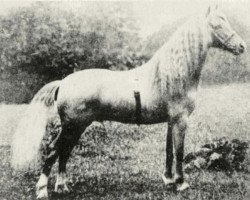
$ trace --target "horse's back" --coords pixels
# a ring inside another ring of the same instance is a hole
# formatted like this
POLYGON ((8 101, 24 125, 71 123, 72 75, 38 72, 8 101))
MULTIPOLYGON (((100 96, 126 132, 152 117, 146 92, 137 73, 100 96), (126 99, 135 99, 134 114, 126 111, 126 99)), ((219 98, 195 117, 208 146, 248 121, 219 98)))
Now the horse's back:
POLYGON ((98 93, 98 90, 100 90, 104 87, 108 87, 110 84, 110 86, 120 82, 122 75, 121 73, 108 70, 100 69, 88 69, 90 70, 86 70, 80 71, 70 75, 64 79, 62 81, 60 89, 60 93, 59 98, 76 98, 80 96, 87 96, 98 93))
MULTIPOLYGON (((121 72, 99 69, 93 69, 89 70, 84 70, 70 75, 64 79, 62 81, 58 94, 57 104, 60 110, 64 112, 71 118, 79 118, 79 115, 85 115, 91 118, 88 114, 93 113, 93 109, 95 109, 94 113, 96 114, 98 110, 102 110, 104 105, 112 105, 115 107, 121 103, 121 102, 134 104, 132 83, 128 80, 130 76, 127 72, 121 72)), ((93 117, 97 117, 93 115, 93 117)))

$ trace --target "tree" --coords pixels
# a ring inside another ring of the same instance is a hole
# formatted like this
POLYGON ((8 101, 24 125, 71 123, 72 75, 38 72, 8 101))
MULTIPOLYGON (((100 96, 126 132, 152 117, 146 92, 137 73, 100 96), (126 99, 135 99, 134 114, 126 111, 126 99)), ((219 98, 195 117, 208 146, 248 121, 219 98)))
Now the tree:
MULTIPOLYGON (((16 96, 11 91, 15 88, 21 88, 21 94, 26 86, 26 92, 17 102, 27 102, 42 85, 53 80, 60 79, 75 71, 90 68, 102 68, 116 70, 128 69, 140 64, 144 61, 139 53, 141 46, 140 38, 137 34, 138 30, 135 19, 132 16, 129 9, 123 9, 120 4, 115 4, 104 9, 100 6, 88 12, 78 13, 57 8, 55 3, 43 3, 39 2, 27 7, 14 10, 4 17, 0 18, 0 27, 1 31, 0 38, 0 60, 2 75, 1 79, 5 81, 9 81, 13 89, 7 89, 8 92, 1 98, 6 100, 6 96, 16 96)), ((12 101, 10 97, 6 101, 12 101)))

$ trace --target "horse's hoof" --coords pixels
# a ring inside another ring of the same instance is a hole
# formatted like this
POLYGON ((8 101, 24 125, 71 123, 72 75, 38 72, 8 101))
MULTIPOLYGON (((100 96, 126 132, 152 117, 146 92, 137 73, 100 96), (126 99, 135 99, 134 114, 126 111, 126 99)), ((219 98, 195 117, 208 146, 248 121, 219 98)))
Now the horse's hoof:
POLYGON ((186 182, 184 181, 183 183, 179 184, 177 184, 177 186, 176 190, 180 192, 185 190, 189 188, 191 186, 186 182))
POLYGON ((71 192, 73 190, 68 186, 66 185, 68 184, 64 184, 60 185, 57 185, 55 186, 55 190, 54 191, 59 194, 67 194, 71 192))
POLYGON ((166 178, 165 175, 162 174, 162 178, 164 182, 165 186, 166 185, 174 184, 175 182, 176 181, 172 178, 166 178))
POLYGON ((37 188, 36 192, 37 198, 38 199, 48 199, 48 194, 47 187, 43 187, 41 188, 37 188))

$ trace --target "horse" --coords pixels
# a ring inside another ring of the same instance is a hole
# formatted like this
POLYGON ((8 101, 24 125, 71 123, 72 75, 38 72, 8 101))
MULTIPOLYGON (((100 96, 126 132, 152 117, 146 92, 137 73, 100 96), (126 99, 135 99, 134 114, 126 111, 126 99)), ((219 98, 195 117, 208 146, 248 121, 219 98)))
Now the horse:
POLYGON ((12 153, 12 164, 15 169, 20 169, 30 167, 32 162, 38 154, 42 139, 46 133, 46 127, 50 120, 57 117, 61 127, 59 132, 46 147, 51 150, 41 165, 41 174, 36 186, 38 198, 48 197, 47 185, 50 172, 53 165, 58 158, 59 166, 55 188, 55 192, 66 193, 70 191, 67 184, 66 171, 66 165, 71 152, 84 130, 94 121, 102 121, 107 120, 135 124, 141 124, 168 123, 166 142, 166 158, 165 171, 162 178, 166 185, 173 184, 178 192, 188 188, 189 184, 184 178, 183 166, 184 146, 184 139, 188 124, 187 119, 195 108, 195 100, 193 95, 197 89, 201 73, 208 51, 211 47, 222 49, 236 55, 242 54, 246 48, 244 41, 231 27, 224 13, 217 8, 209 8, 206 13, 192 17, 183 24, 173 35, 154 55, 148 62, 134 69, 126 71, 113 71, 102 69, 89 69, 76 72, 59 81, 52 82, 44 86, 34 97, 13 138, 12 153), (173 158, 177 161, 173 164, 173 158), (174 164, 175 170, 171 169, 174 164))

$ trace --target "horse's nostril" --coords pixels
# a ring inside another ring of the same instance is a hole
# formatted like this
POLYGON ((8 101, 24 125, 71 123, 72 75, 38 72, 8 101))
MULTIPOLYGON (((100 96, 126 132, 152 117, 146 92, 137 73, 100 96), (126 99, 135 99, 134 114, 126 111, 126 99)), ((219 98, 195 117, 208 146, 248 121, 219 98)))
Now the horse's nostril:
POLYGON ((241 53, 243 53, 245 49, 244 45, 240 44, 239 47, 240 54, 241 53))

